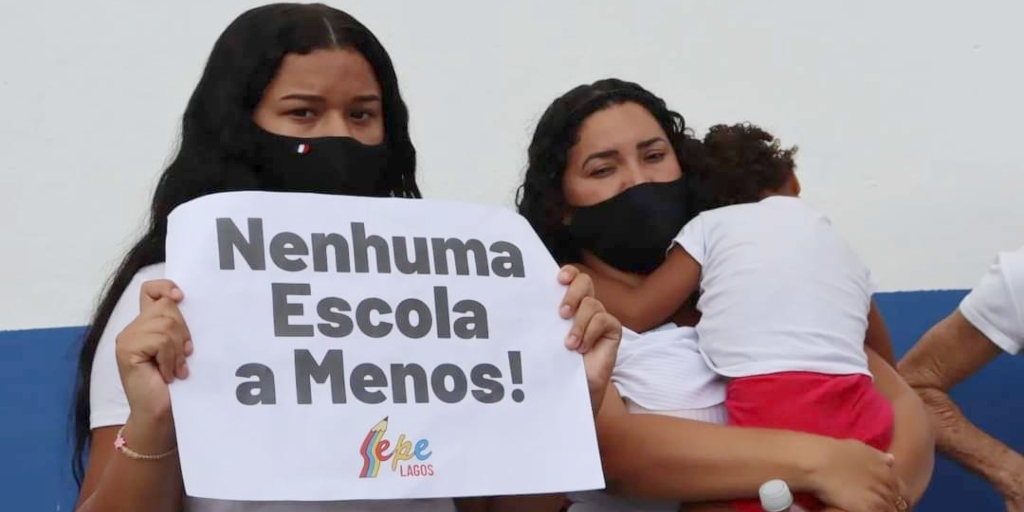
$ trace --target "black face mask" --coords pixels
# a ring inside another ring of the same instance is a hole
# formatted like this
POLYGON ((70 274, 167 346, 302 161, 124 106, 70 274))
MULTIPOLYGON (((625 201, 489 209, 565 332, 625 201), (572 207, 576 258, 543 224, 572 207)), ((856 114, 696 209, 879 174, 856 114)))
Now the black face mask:
POLYGON ((634 186, 609 199, 591 206, 577 208, 571 214, 568 232, 582 247, 613 267, 632 273, 649 274, 661 264, 672 240, 690 218, 690 208, 685 180, 680 179, 672 182, 646 183, 634 186))
POLYGON ((391 189, 387 184, 388 151, 384 144, 373 146, 363 144, 351 137, 298 138, 274 134, 257 127, 257 165, 263 186, 272 191, 299 192, 379 197, 389 195, 391 189))

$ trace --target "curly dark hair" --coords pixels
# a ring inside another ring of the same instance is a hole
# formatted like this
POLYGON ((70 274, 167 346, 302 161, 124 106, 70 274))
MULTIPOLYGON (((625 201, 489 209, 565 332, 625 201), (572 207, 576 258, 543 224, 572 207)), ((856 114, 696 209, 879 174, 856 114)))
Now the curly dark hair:
POLYGON ((749 123, 711 126, 703 141, 708 163, 703 170, 702 182, 708 203, 704 207, 708 209, 735 204, 757 202, 768 192, 779 190, 792 177, 796 167, 794 159, 798 147, 783 148, 779 140, 759 126, 749 123))
POLYGON ((667 135, 686 178, 693 175, 688 171, 701 164, 701 143, 686 127, 684 118, 678 113, 669 109, 664 100, 635 83, 609 78, 576 87, 555 100, 545 111, 538 123, 528 150, 528 162, 523 181, 516 193, 516 210, 526 218, 556 260, 561 264, 580 261, 581 249, 568 234, 562 220, 567 207, 563 191, 563 179, 571 148, 578 142, 579 128, 590 115, 611 106, 631 102, 642 106, 652 114, 667 135))

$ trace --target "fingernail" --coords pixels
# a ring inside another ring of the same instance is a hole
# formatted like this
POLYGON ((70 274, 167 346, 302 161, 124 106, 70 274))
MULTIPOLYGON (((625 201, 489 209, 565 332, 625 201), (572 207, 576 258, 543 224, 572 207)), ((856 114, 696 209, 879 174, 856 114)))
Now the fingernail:
POLYGON ((189 375, 189 368, 187 364, 188 363, 186 363, 182 365, 181 371, 182 375, 181 379, 187 378, 189 375))
POLYGON ((579 339, 576 335, 570 334, 566 340, 566 346, 571 349, 576 349, 578 345, 579 339))
POLYGON ((566 271, 562 270, 564 271, 560 271, 558 278, 563 281, 570 279, 570 274, 566 271))
POLYGON ((572 309, 568 304, 563 304, 560 308, 559 313, 560 311, 560 315, 564 318, 568 318, 571 315, 572 309))

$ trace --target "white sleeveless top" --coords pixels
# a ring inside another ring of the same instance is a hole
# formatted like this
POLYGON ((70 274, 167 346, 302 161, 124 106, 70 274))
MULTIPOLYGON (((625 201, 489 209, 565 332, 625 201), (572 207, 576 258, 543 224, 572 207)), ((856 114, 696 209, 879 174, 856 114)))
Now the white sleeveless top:
MULTIPOLYGON (((164 277, 164 263, 144 267, 135 276, 117 303, 99 342, 91 375, 90 401, 91 411, 91 429, 123 425, 127 420, 130 410, 118 371, 115 354, 115 338, 139 313, 139 296, 143 282, 164 277)), ((449 499, 326 502, 244 502, 203 499, 186 497, 184 512, 397 512, 456 512, 454 501, 449 499)))
MULTIPOLYGON (((696 330, 690 327, 680 327, 669 324, 640 335, 625 328, 612 378, 630 413, 654 413, 725 425, 727 419, 725 404, 725 381, 709 368, 698 348, 696 330)), ((573 502, 569 512, 676 512, 679 508, 679 502, 671 502, 622 498, 602 491, 571 493, 568 498, 573 502)))

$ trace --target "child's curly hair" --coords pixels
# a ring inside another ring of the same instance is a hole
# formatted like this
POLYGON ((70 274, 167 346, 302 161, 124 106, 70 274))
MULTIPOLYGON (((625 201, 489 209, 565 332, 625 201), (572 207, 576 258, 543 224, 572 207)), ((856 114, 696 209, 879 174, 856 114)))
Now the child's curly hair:
POLYGON ((711 127, 703 142, 707 160, 702 181, 708 209, 735 204, 757 202, 768 192, 781 188, 795 171, 794 157, 798 147, 782 148, 780 141, 763 129, 749 122, 731 125, 722 124, 711 127))

